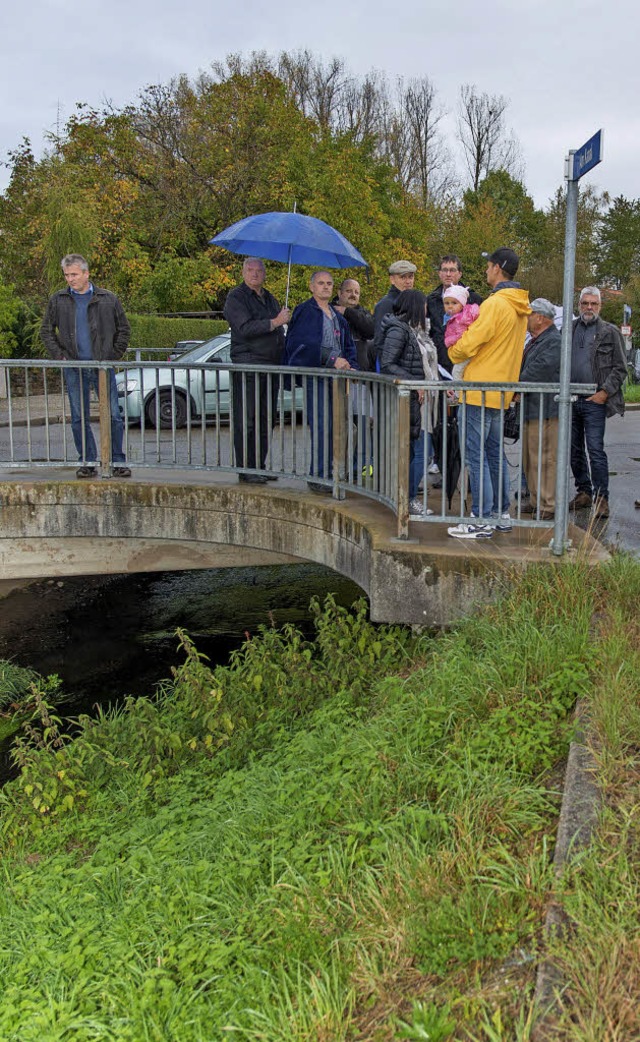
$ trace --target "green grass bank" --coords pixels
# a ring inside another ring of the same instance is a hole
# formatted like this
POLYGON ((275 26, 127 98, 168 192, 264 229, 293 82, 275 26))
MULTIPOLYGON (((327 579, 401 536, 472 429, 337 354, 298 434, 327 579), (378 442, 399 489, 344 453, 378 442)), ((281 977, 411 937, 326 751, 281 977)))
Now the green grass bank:
POLYGON ((539 959, 552 955, 567 985, 557 1039, 603 1042, 639 1036, 638 838, 633 824, 640 788, 638 737, 640 563, 621 556, 597 571, 574 565, 532 570, 505 589, 501 603, 440 636, 369 624, 363 604, 349 613, 331 603, 313 606, 316 639, 309 643, 293 628, 261 631, 223 668, 210 669, 183 633, 185 663, 156 698, 129 700, 120 711, 96 720, 82 719, 73 741, 65 739, 36 686, 33 727, 15 749, 21 773, 0 796, 0 1037, 7 1042, 206 1042, 233 1038, 282 1042, 385 1042, 397 1039, 521 1041, 533 1037, 532 993, 539 959), (594 842, 558 881, 551 866, 562 778, 577 697, 589 706, 604 801, 594 842), (549 940, 542 929, 550 897, 561 897, 574 923, 570 936, 549 940))

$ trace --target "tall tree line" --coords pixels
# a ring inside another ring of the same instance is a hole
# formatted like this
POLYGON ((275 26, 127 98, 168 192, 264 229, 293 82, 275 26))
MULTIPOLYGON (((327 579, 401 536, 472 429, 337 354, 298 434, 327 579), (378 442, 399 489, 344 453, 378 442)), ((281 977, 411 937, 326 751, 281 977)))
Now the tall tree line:
MULTIPOLYGON (((416 261, 424 290, 435 284, 438 254, 454 251, 461 256, 467 280, 483 291, 483 251, 508 242, 522 255, 522 280, 534 291, 558 300, 561 294, 565 199, 561 187, 544 211, 536 208, 524 185, 520 148, 507 122, 508 102, 465 83, 460 89, 455 138, 445 133, 445 110, 428 76, 391 82, 380 72, 356 78, 339 58, 324 61, 306 50, 294 53, 231 55, 194 80, 182 75, 165 84, 149 86, 127 108, 96 110, 81 104, 62 131, 50 137, 44 158, 36 159, 27 140, 10 155, 11 182, 0 198, 0 298, 10 301, 0 312, 14 331, 0 343, 3 352, 20 348, 20 323, 28 332, 49 292, 60 284, 59 258, 69 250, 86 253, 96 278, 119 293, 131 311, 202 310, 221 307, 226 291, 238 280, 239 258, 209 246, 210 237, 230 223, 256 211, 297 209, 335 224, 358 247, 371 265, 362 292, 370 304, 386 289, 388 263, 401 256, 416 261)), ((577 283, 598 279, 614 286, 632 286, 639 270, 640 202, 609 198, 588 189, 580 194, 577 283)), ((293 269, 292 300, 305 296, 308 271, 293 269)), ((268 275, 274 292, 282 292, 286 272, 275 264, 268 275)))

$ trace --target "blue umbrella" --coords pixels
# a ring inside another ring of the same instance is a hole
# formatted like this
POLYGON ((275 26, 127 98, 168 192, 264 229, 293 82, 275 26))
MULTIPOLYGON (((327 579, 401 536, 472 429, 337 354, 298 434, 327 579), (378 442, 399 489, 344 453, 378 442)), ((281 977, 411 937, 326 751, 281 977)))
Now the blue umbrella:
POLYGON ((367 263, 357 249, 333 227, 318 219, 295 212, 270 212, 247 217, 233 224, 210 240, 211 244, 217 245, 235 253, 283 262, 289 264, 289 275, 287 285, 287 300, 291 264, 333 268, 367 267, 367 263))

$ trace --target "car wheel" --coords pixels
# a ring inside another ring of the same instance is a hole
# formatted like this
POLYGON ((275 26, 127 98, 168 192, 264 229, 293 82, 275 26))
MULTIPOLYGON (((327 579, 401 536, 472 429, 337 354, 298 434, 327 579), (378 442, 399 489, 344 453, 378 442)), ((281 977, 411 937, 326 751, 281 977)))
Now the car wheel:
POLYGON ((176 391, 174 395, 171 390, 163 390, 153 394, 146 403, 145 413, 148 425, 153 428, 157 428, 157 411, 159 415, 159 426, 164 429, 172 428, 174 421, 176 428, 185 427, 187 422, 187 404, 185 396, 181 393, 176 391))

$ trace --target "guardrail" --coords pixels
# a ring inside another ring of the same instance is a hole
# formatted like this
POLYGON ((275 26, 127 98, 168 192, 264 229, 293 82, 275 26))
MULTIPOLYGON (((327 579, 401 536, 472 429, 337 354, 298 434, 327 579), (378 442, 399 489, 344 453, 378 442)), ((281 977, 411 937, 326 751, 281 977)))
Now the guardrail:
MULTIPOLYGON (((511 525, 550 529, 555 521, 538 508, 532 516, 523 513, 524 463, 528 451, 529 482, 539 490, 557 454, 557 425, 549 431, 545 418, 548 403, 560 393, 558 384, 487 384, 397 381, 377 374, 206 363, 187 367, 174 362, 63 363, 48 361, 0 360, 0 378, 4 377, 8 395, 0 407, 0 468, 94 466, 103 479, 113 472, 113 439, 122 434, 126 464, 136 470, 157 467, 239 473, 243 480, 284 478, 306 480, 314 490, 342 499, 349 492, 380 501, 397 515, 397 537, 407 539, 410 521, 454 524, 471 520, 467 475, 470 442, 466 432, 470 418, 464 392, 479 391, 482 403, 473 420, 479 427, 479 503, 485 502, 486 473, 497 475, 496 504, 511 502, 511 525), (497 437, 506 450, 504 462, 485 450, 486 433, 496 414, 486 402, 505 404, 512 392, 520 396, 520 409, 535 430, 533 440, 504 441, 510 412, 500 410, 497 437), (77 451, 65 385, 75 372, 81 385, 97 373, 99 396, 89 418, 85 414, 85 398, 81 395, 75 435, 81 429, 81 448, 77 451), (423 416, 429 429, 411 439, 411 396, 417 391, 424 395, 423 416), (429 446, 434 439, 439 473, 431 472, 429 446), (98 435, 95 459, 86 452, 94 427, 98 435), (110 400, 115 380, 119 417, 111 416, 110 400)), ((593 394, 593 385, 571 385, 571 394, 593 394)), ((477 520, 495 524, 497 518, 480 516, 477 520)), ((566 536, 567 516, 559 519, 566 536)))

